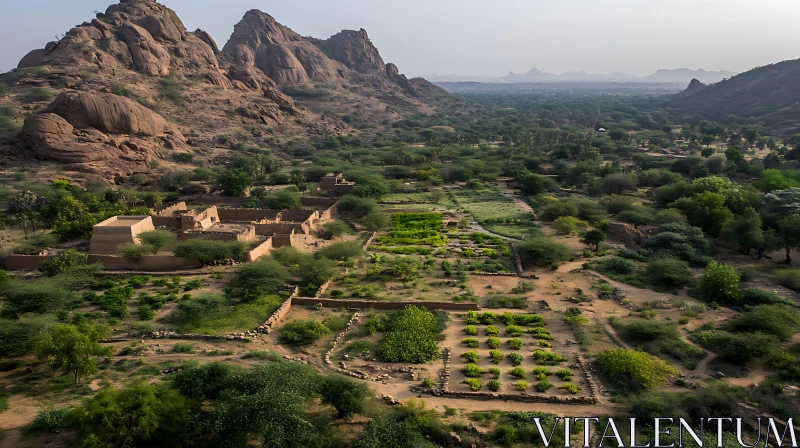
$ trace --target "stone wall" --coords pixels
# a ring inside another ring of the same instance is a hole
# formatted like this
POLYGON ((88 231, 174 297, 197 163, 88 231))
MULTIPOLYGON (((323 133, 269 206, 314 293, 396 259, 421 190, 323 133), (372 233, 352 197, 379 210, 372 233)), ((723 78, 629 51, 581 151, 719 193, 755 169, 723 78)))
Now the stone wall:
POLYGON ((598 401, 593 397, 589 396, 562 396, 543 394, 508 394, 481 392, 456 392, 436 390, 413 386, 410 390, 417 393, 427 393, 450 398, 484 399, 510 401, 530 403, 576 404, 594 404, 598 401))
POLYGON ((157 210, 154 215, 160 217, 170 217, 175 216, 176 212, 188 210, 187 206, 185 202, 179 202, 168 206, 167 206, 157 210))
POLYGON ((41 264, 49 257, 47 256, 38 256, 16 255, 7 255, 4 260, 5 268, 8 270, 14 270, 33 271, 38 269, 41 264))
POLYGON ((362 247, 362 250, 365 250, 365 252, 374 241, 378 234, 378 232, 373 232, 372 234, 366 241, 362 247))
POLYGON ((139 262, 137 262, 125 257, 109 255, 89 255, 89 263, 99 263, 103 265, 105 271, 171 271, 197 268, 201 267, 200 263, 195 261, 183 258, 170 256, 143 256, 139 262))
POLYGON ((265 334, 270 334, 273 330, 275 325, 281 321, 286 315, 290 310, 293 303, 294 297, 294 293, 269 317, 265 323, 259 326, 256 330, 257 332, 265 334))
POLYGON ((215 231, 215 227, 208 228, 207 230, 201 230, 197 229, 193 230, 188 230, 180 234, 180 240, 198 239, 202 239, 220 241, 252 241, 256 240, 257 234, 254 226, 238 226, 242 229, 236 232, 230 231, 215 231))
POLYGON ((265 241, 255 248, 249 252, 248 252, 246 260, 248 262, 252 262, 265 255, 269 253, 273 247, 272 237, 270 237, 265 241))
POLYGON ((524 272, 519 253, 516 243, 510 241, 509 245, 510 244, 514 260, 516 270, 518 276, 522 277, 524 272))
POLYGON ((308 207, 320 207, 328 209, 331 209, 334 205, 338 203, 339 199, 335 198, 308 197, 307 197, 301 197, 301 205, 308 207))
POLYGON ((221 336, 198 334, 186 334, 178 333, 167 330, 160 331, 156 331, 150 334, 150 337, 154 339, 170 339, 216 341, 221 340, 240 341, 251 342, 250 338, 241 334, 233 334, 221 336))
POLYGON ((404 308, 408 305, 413 305, 431 310, 477 311, 481 309, 478 304, 470 303, 430 302, 423 301, 405 302, 360 301, 356 300, 345 300, 310 298, 295 298, 292 304, 303 306, 314 306, 321 305, 325 307, 335 308, 344 307, 356 309, 367 309, 372 308, 378 310, 395 310, 404 308))
POLYGON ((262 209, 223 208, 219 208, 218 212, 220 220, 224 222, 247 222, 247 223, 264 220, 275 220, 281 212, 280 210, 262 209))
POLYGON ((294 247, 294 234, 277 234, 272 236, 273 248, 288 247, 294 247))
POLYGON ((300 223, 304 223, 308 224, 314 220, 319 219, 319 215, 317 211, 309 210, 287 210, 280 213, 280 221, 283 222, 300 223))
POLYGON ((152 216, 153 225, 156 227, 160 227, 175 228, 180 229, 182 221, 180 216, 152 216))
POLYGON ((271 236, 277 234, 289 234, 294 233, 307 235, 310 234, 310 227, 303 223, 269 223, 265 224, 254 224, 257 235, 267 235, 271 236))

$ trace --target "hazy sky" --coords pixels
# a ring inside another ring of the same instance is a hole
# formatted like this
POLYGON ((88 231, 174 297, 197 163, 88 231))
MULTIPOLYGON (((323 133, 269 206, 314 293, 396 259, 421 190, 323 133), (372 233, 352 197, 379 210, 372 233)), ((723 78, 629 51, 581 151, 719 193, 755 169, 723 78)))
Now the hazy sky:
MULTIPOLYGON (((543 71, 556 73, 581 70, 600 73, 621 72, 646 75, 660 68, 686 67, 695 69, 744 71, 753 67, 800 57, 800 0, 343 0, 163 0, 164 4, 175 10, 190 30, 200 28, 209 32, 221 46, 226 42, 234 26, 248 9, 260 9, 301 34, 325 38, 343 29, 365 28, 387 62, 395 62, 401 71, 411 76, 436 74, 503 75, 509 71, 524 72, 535 66, 543 71)), ((94 11, 104 11, 110 0, 4 0, 4 13, 0 21, 0 70, 10 70, 30 49, 39 48, 76 25, 92 19, 94 11)))

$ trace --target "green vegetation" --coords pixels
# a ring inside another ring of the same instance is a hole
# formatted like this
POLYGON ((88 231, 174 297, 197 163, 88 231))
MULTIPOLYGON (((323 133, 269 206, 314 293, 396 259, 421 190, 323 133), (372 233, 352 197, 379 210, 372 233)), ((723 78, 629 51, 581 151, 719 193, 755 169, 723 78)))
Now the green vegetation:
POLYGON ((620 348, 604 350, 597 359, 597 364, 600 370, 610 382, 621 390, 628 390, 632 391, 652 389, 666 384, 671 376, 677 375, 678 372, 663 361, 656 359, 644 352, 620 348))
POLYGON ((308 320, 295 320, 288 322, 282 326, 280 334, 281 341, 291 345, 310 345, 330 333, 330 329, 317 320, 308 320))
POLYGON ((544 237, 528 239, 518 245, 518 249, 522 262, 524 266, 551 266, 558 263, 570 260, 572 255, 567 246, 544 237))
POLYGON ((178 243, 175 247, 174 252, 175 256, 197 261, 203 264, 208 264, 216 261, 231 260, 242 261, 248 248, 246 242, 236 241, 224 241, 200 239, 191 239, 178 243))
POLYGON ((385 338, 378 348, 378 354, 385 362, 396 362, 423 363, 439 357, 439 350, 436 341, 436 337, 441 331, 440 322, 434 314, 423 309, 410 305, 405 308, 392 314, 388 326, 385 338))

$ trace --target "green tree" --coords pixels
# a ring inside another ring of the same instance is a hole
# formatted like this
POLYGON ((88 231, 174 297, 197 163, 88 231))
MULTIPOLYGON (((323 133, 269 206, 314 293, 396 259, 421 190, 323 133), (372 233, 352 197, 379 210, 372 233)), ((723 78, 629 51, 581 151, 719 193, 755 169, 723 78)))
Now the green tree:
POLYGON ((87 237, 91 235, 94 225, 98 222, 96 218, 90 211, 87 205, 70 196, 62 198, 59 202, 57 215, 54 223, 52 227, 52 232, 63 240, 87 237))
POLYGON ((649 225, 653 224, 654 218, 654 210, 648 207, 639 205, 638 206, 634 206, 618 214, 617 218, 622 221, 631 224, 636 228, 641 225, 649 225))
POLYGON ((67 420, 71 426, 79 430, 83 438, 83 447, 118 447, 125 448, 141 446, 158 447, 185 447, 192 446, 198 427, 193 424, 194 404, 179 393, 164 386, 138 382, 121 390, 110 388, 103 389, 97 396, 86 400, 68 415, 67 420))
POLYGON ((53 277, 66 271, 73 267, 88 265, 88 255, 80 252, 74 249, 66 249, 54 257, 49 258, 42 262, 38 269, 41 272, 50 277, 53 277))
POLYGON ((331 240, 346 234, 350 232, 350 228, 345 222, 338 220, 334 220, 321 225, 317 232, 319 237, 326 240, 331 240))
POLYGON ((292 191, 288 189, 278 191, 274 192, 265 197, 262 202, 265 207, 269 209, 282 210, 296 210, 302 208, 300 192, 292 191))
POLYGON ((357 382, 346 377, 337 375, 332 375, 323 379, 320 388, 320 393, 323 403, 332 405, 336 409, 339 418, 343 418, 355 414, 360 414, 364 412, 366 399, 371 396, 371 392, 367 386, 361 382, 357 382))
POLYGON ((243 197, 246 191, 251 185, 251 178, 247 173, 239 169, 226 171, 218 176, 217 183, 225 196, 238 197, 243 197))
POLYGON ((579 227, 584 228, 588 227, 588 223, 577 218, 569 216, 563 216, 556 221, 553 226, 560 235, 569 235, 577 232, 579 227))
POLYGON ((175 234, 165 230, 153 230, 140 233, 138 237, 144 245, 149 246, 154 254, 157 254, 162 247, 175 239, 175 234))
POLYGON ((704 298, 708 301, 726 305, 738 303, 742 297, 739 285, 739 276, 734 267, 729 265, 720 264, 715 261, 709 264, 706 271, 700 279, 699 286, 704 298))
POLYGON ((236 274, 226 289, 226 294, 231 297, 240 299, 245 302, 251 302, 268 295, 273 295, 278 292, 278 288, 284 286, 291 280, 292 276, 290 272, 283 266, 273 259, 265 258, 244 265, 239 268, 236 274))
POLYGON ((382 212, 376 210, 368 213, 360 220, 361 224, 369 231, 377 231, 385 229, 389 226, 390 222, 388 215, 382 212))
POLYGON ((786 252, 786 264, 792 264, 791 254, 791 250, 800 246, 800 214, 793 214, 779 221, 778 226, 778 235, 786 252))
POLYGON ((684 210, 690 224, 700 228, 707 234, 716 237, 718 237, 724 224, 733 217, 733 213, 725 205, 725 198, 724 194, 707 191, 702 193, 697 194, 692 198, 685 198, 675 202, 676 207, 684 210))
POLYGON ((597 229, 593 229, 585 233, 582 240, 586 245, 594 245, 595 249, 595 252, 599 252, 599 247, 601 243, 607 239, 606 233, 602 231, 597 229))
POLYGON ((77 385, 81 377, 95 373, 97 369, 97 358, 110 356, 114 351, 113 347, 104 347, 99 344, 100 340, 108 336, 109 330, 104 327, 85 324, 78 326, 63 324, 59 324, 54 327, 40 334, 37 338, 35 343, 37 358, 45 360, 57 370, 63 370, 71 373, 74 377, 74 381, 77 385))
POLYGON ((760 214, 753 207, 748 207, 743 214, 726 223, 722 230, 721 234, 724 239, 728 241, 736 242, 741 252, 747 254, 753 249, 760 247, 764 241, 764 232, 762 228, 762 222, 760 214))

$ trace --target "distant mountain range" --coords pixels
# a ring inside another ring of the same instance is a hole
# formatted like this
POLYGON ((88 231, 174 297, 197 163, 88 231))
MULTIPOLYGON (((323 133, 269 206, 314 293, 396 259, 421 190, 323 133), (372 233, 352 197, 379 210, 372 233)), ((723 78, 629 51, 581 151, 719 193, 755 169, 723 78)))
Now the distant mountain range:
POLYGON ((673 69, 662 69, 648 76, 642 77, 630 74, 617 72, 606 74, 598 74, 582 71, 557 74, 547 73, 534 68, 526 73, 520 74, 511 72, 506 76, 495 78, 490 77, 466 76, 454 74, 443 76, 433 75, 425 78, 434 83, 457 82, 508 83, 576 82, 640 82, 663 83, 674 83, 689 84, 693 78, 705 84, 715 83, 737 74, 733 72, 723 71, 707 71, 702 69, 694 70, 685 68, 673 69))
POLYGON ((764 126, 764 134, 779 135, 792 135, 800 132, 800 92, 797 88, 800 83, 800 60, 791 60, 756 68, 732 77, 725 81, 706 86, 699 82, 693 82, 686 91, 674 96, 669 106, 690 116, 698 114, 715 121, 725 121, 732 115, 746 118, 764 126))

